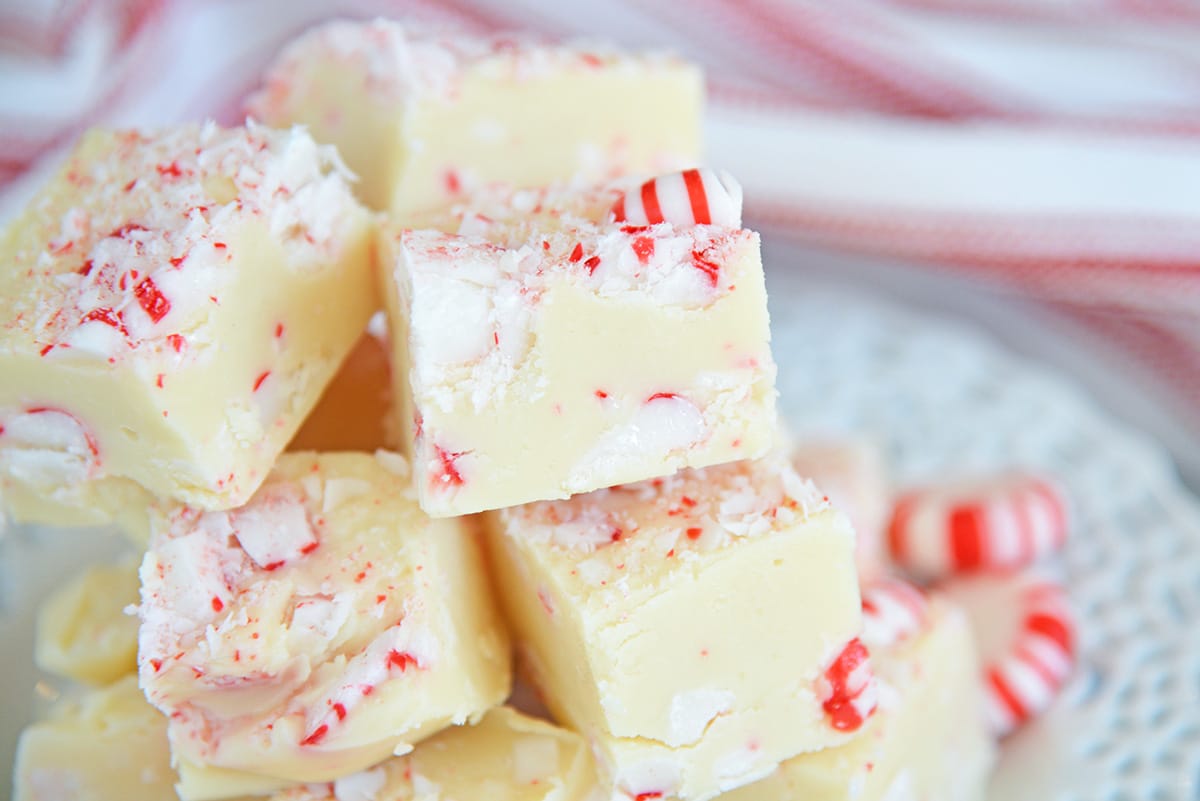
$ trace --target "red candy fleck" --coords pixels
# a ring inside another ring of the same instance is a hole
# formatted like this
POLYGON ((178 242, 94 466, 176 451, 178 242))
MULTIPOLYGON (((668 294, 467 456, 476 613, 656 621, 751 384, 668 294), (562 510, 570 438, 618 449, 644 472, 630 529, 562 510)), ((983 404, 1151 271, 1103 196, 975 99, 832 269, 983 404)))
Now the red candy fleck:
POLYGON ((598 398, 603 400, 609 397, 608 393, 601 389, 597 389, 594 394, 598 398))
POLYGON ((162 660, 158 659, 151 659, 150 663, 155 672, 160 672, 162 665, 162 660))
POLYGON ((713 287, 717 286, 719 282, 720 265, 706 258, 704 253, 697 251, 693 251, 692 254, 693 265, 707 276, 710 283, 713 287))
POLYGON ((211 605, 214 612, 220 612, 224 609, 224 604, 219 597, 214 596, 211 601, 211 605))
POLYGON ((169 165, 160 164, 156 166, 156 169, 159 174, 164 177, 175 178, 180 177, 183 173, 181 169, 176 161, 172 161, 169 165))
POLYGON ((583 249, 581 243, 577 243, 569 256, 569 261, 573 263, 579 262, 583 256, 583 249))
POLYGON ((460 486, 464 484, 464 480, 456 465, 457 459, 465 454, 465 452, 450 453, 439 446, 435 446, 435 451, 441 470, 433 477, 435 482, 455 486, 460 486))
POLYGON ((39 355, 43 357, 47 355, 51 351, 54 349, 55 345, 54 344, 50 344, 45 346, 39 351, 39 355))
POLYGON ((170 265, 174 268, 178 269, 181 265, 185 259, 185 257, 173 257, 169 259, 170 265))
POLYGON ((623 537, 623 531, 619 528, 615 528, 612 532, 610 538, 612 542, 619 542, 623 537))
POLYGON ((319 542, 313 541, 303 546, 300 550, 300 554, 305 555, 310 554, 318 548, 319 542))
POLYGON ((284 326, 281 322, 276 325, 274 336, 277 338, 282 338, 284 331, 284 326))
POLYGON ((89 322, 99 322, 109 326, 117 330, 128 338, 129 333, 122 319, 111 308, 99 308, 90 311, 80 319, 80 325, 89 322))
POLYGON ((164 384, 164 374, 160 373, 156 375, 156 384, 157 388, 162 389, 164 384))
POLYGON ((653 791, 649 792, 638 793, 634 798, 634 801, 652 801, 652 799, 661 799, 664 794, 660 791, 653 791))
POLYGON ((401 672, 405 672, 411 666, 415 668, 420 668, 418 660, 410 653, 393 650, 388 653, 387 665, 399 668, 401 672))
POLYGON ((285 560, 278 560, 264 565, 262 569, 267 572, 271 572, 283 566, 285 560))
POLYGON ((688 496, 681 496, 681 503, 685 506, 690 508, 696 506, 696 501, 688 496))
POLYGON ((603 66, 604 62, 599 56, 591 53, 584 53, 579 57, 583 63, 590 67, 597 68, 603 66))
POLYGON ((462 188, 460 179, 456 171, 452 169, 444 171, 444 183, 446 191, 452 195, 458 195, 462 188))
POLYGON ((646 404, 659 399, 672 399, 681 397, 677 393, 669 392, 659 392, 649 396, 646 400, 646 404))
POLYGON ((149 229, 139 223, 129 222, 111 231, 107 236, 114 238, 125 238, 127 234, 137 231, 145 231, 149 229))
POLYGON ((333 704, 332 708, 338 719, 339 720, 344 720, 347 713, 345 705, 339 702, 333 704))
POLYGON ((640 236, 633 240, 632 247, 640 263, 646 264, 653 255, 655 251, 655 242, 653 238, 648 236, 640 236))
POLYGON ((691 527, 685 530, 686 535, 689 539, 694 541, 699 539, 703 532, 703 529, 699 527, 691 527))
POLYGON ((137 179, 130 180, 124 187, 122 191, 130 192, 137 183, 137 179))
MULTIPOLYGON (((867 660, 869 656, 867 649, 857 637, 850 641, 830 666, 825 670, 824 677, 830 687, 830 693, 823 703, 823 708, 828 717, 833 728, 839 731, 855 731, 864 723, 864 716, 854 704, 871 685, 871 679, 867 678, 860 686, 849 686, 854 674, 867 660)), ((873 707, 866 712, 867 717, 874 711, 873 707)))
POLYGON ((300 745, 304 746, 317 744, 326 736, 329 728, 327 724, 322 724, 301 741, 300 745))
POLYGON ((583 263, 588 269, 589 275, 594 274, 595 270, 601 262, 600 256, 592 256, 583 263))
POLYGON ((257 377, 253 384, 252 392, 257 392, 270 375, 270 371, 265 371, 257 377))
POLYGON ((183 336, 179 334, 171 334, 166 337, 168 344, 177 352, 181 352, 185 346, 186 342, 183 336))
POLYGON ((154 323, 158 323, 171 310, 171 303, 158 289, 152 278, 146 277, 134 290, 135 297, 154 323))
POLYGON ((93 271, 93 261, 90 259, 86 259, 77 271, 79 275, 86 277, 93 271))

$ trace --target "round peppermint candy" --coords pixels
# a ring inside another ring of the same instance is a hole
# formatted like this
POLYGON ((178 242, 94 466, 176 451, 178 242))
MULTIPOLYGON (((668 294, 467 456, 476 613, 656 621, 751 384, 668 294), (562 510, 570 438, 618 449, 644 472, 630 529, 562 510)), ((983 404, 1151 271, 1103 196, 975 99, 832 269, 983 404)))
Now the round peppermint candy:
POLYGON ((949 482, 910 490, 901 494, 895 503, 887 536, 890 555, 896 564, 921 578, 934 578, 989 569, 1011 569, 1026 566, 1061 548, 1067 536, 1065 504, 1061 493, 1045 479, 1024 473, 1011 473, 982 479, 949 482))
POLYGON ((861 638, 864 644, 871 649, 886 649, 923 631, 928 621, 928 602, 923 592, 914 586, 900 579, 886 577, 871 582, 862 587, 863 632, 861 638))
POLYGON ((1075 659, 1075 625, 1063 587, 1057 580, 1032 575, 1012 574, 1005 576, 982 575, 958 578, 939 586, 939 591, 962 606, 969 617, 979 648, 988 724, 997 737, 1006 735, 1045 710, 1056 696, 1072 670, 1075 659))
POLYGON ((737 181, 723 171, 719 173, 707 168, 696 168, 663 175, 648 180, 635 190, 625 193, 614 204, 611 214, 613 221, 633 225, 650 225, 666 222, 679 226, 702 224, 733 228, 741 228, 742 190, 737 181))

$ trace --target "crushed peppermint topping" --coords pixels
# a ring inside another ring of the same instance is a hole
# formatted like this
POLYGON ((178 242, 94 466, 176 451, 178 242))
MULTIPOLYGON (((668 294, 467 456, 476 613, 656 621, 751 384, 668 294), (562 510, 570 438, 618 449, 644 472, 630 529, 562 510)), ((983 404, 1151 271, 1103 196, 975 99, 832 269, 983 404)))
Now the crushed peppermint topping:
POLYGON ((556 44, 524 34, 505 32, 487 35, 471 35, 435 26, 406 24, 378 18, 372 21, 335 20, 318 26, 288 45, 269 68, 262 87, 246 101, 247 112, 268 123, 294 119, 293 109, 306 99, 312 74, 327 71, 329 62, 353 66, 362 71, 364 87, 381 100, 402 102, 422 95, 453 96, 465 71, 471 69, 512 80, 525 80, 572 68, 596 69, 606 67, 627 68, 631 65, 679 64, 678 58, 660 52, 632 55, 594 44, 556 44))
POLYGON ((211 300, 234 288, 239 272, 236 233, 246 223, 256 221, 283 247, 290 267, 301 270, 335 261, 349 220, 360 212, 350 193, 346 171, 332 148, 317 145, 304 130, 276 131, 256 125, 226 129, 209 122, 150 133, 136 130, 90 132, 73 155, 55 186, 31 203, 27 226, 44 232, 41 247, 14 254, 30 286, 19 293, 13 317, 0 325, 23 332, 43 358, 98 357, 113 361, 144 350, 183 353, 182 339, 203 325, 210 312, 211 300), (69 194, 57 185, 71 183, 69 194))
POLYGON ((632 573, 644 562, 681 558, 720 548, 740 539, 760 537, 803 522, 807 517, 830 507, 827 500, 810 482, 800 478, 782 458, 775 454, 761 460, 736 462, 702 469, 684 469, 668 477, 613 487, 575 496, 567 500, 536 502, 498 512, 504 532, 510 537, 552 547, 574 565, 574 573, 590 586, 604 583, 620 569, 632 573))
MULTIPOLYGON (((337 742, 361 716, 356 712, 379 688, 408 681, 439 663, 442 645, 429 628, 421 598, 412 591, 421 567, 411 565, 419 551, 406 552, 368 526, 361 536, 345 528, 330 531, 331 515, 362 502, 368 509, 394 485, 332 470, 328 475, 308 455, 296 455, 304 463, 287 469, 299 477, 270 479, 245 506, 226 512, 205 512, 187 507, 170 507, 155 512, 155 531, 140 570, 141 587, 139 657, 141 681, 149 700, 169 716, 174 737, 189 744, 188 758, 209 759, 227 743, 244 743, 265 738, 298 751, 346 747, 337 742)), ((402 457, 381 453, 383 458, 361 457, 407 469, 402 457)), ((408 483, 395 481, 398 493, 408 483)), ((408 523, 399 528, 413 535, 408 523)))
POLYGON ((461 207, 451 213, 472 220, 476 233, 467 237, 430 230, 407 230, 397 235, 393 271, 400 293, 409 307, 413 379, 420 392, 446 409, 466 390, 476 410, 505 397, 531 351, 538 306, 544 294, 566 281, 607 301, 649 302, 660 307, 688 310, 706 308, 732 291, 735 271, 725 267, 756 245, 756 235, 746 230, 703 226, 676 227, 668 223, 633 228, 603 221, 614 187, 594 187, 590 190, 525 190, 496 194, 487 216, 490 223, 479 228, 478 208, 461 207))

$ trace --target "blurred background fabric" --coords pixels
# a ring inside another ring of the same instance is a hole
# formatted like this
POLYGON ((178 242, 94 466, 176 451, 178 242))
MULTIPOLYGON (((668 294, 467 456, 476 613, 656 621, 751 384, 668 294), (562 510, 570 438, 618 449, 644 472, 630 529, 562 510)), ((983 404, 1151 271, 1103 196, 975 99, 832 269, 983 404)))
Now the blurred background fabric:
POLYGON ((526 29, 554 38, 613 40, 627 47, 670 48, 706 66, 709 82, 709 159, 744 183, 748 225, 765 229, 768 268, 804 270, 901 298, 907 304, 976 321, 1018 350, 1074 375, 1103 405, 1166 443, 1193 487, 1200 486, 1200 0, 701 0, 671 4, 646 0, 535 2, 531 0, 352 0, 336 3, 313 0, 0 0, 0 216, 13 215, 82 129, 92 125, 151 125, 210 117, 229 124, 241 120, 241 101, 281 45, 313 23, 333 16, 389 16, 473 30, 526 29))

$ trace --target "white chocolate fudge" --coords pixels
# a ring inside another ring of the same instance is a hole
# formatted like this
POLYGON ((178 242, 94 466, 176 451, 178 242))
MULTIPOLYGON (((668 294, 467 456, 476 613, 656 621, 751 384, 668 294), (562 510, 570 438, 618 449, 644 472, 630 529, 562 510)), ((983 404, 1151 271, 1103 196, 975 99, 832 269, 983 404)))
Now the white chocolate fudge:
POLYGON ((209 123, 157 132, 95 130, 85 136, 55 178, 0 235, 0 455, 0 492, 14 517, 56 524, 103 522, 146 503, 145 491, 205 508, 231 508, 245 501, 256 489, 358 337, 379 300, 370 253, 372 219, 353 198, 335 153, 300 130, 281 132, 258 127, 223 129, 209 123))
POLYGON ((105 685, 136 671, 138 620, 126 612, 126 608, 137 604, 139 599, 137 562, 130 559, 122 563, 92 566, 54 593, 39 610, 36 627, 34 659, 38 667, 48 672, 89 684, 105 685))
POLYGON ((629 55, 606 49, 537 43, 511 35, 484 37, 418 32, 392 20, 368 22, 335 21, 316 28, 289 45, 268 70, 262 89, 248 100, 248 113, 276 127, 302 122, 319 141, 336 144, 352 171, 361 176, 360 195, 372 208, 389 210, 407 225, 415 213, 446 206, 490 182, 532 187, 581 176, 594 180, 629 173, 665 171, 698 162, 704 82, 698 69, 675 58, 657 54, 629 55))
POLYGON ((884 647, 871 647, 872 659, 879 683, 879 707, 860 735, 846 745, 789 759, 771 777, 728 794, 727 801, 982 801, 994 757, 994 746, 984 724, 979 670, 969 627, 961 610, 939 599, 933 599, 924 629, 915 637, 884 647))
POLYGON ((78 702, 59 702, 50 719, 30 725, 21 734, 15 762, 13 788, 16 801, 176 801, 175 774, 171 767, 164 717, 147 702, 138 688, 136 677, 131 675, 105 688, 89 692, 78 702))
POLYGON ((412 753, 389 760, 371 769, 324 784, 290 788, 273 796, 271 801, 348 801, 352 799, 373 799, 377 801, 414 801, 431 799, 505 801, 583 801, 594 798, 595 781, 594 766, 585 741, 576 734, 542 720, 531 718, 505 706, 490 710, 477 724, 446 730, 420 743, 412 753))
POLYGON ((550 499, 667 474, 683 467, 699 467, 763 455, 776 439, 775 379, 758 236, 751 231, 707 225, 622 226, 593 219, 608 203, 595 203, 596 192, 583 192, 577 208, 562 212, 539 203, 539 192, 513 194, 482 222, 474 212, 462 218, 480 237, 414 230, 384 233, 380 250, 393 343, 393 364, 409 366, 394 375, 397 414, 411 448, 421 506, 434 517, 461 514, 550 499))
POLYGON ((179 506, 161 514, 141 569, 142 594, 138 673, 149 700, 170 716, 171 751, 180 762, 296 781, 326 781, 369 766, 445 727, 474 719, 506 697, 511 685, 509 643, 494 608, 477 535, 461 520, 434 521, 422 514, 414 499, 407 463, 394 453, 285 454, 261 490, 244 507, 228 512, 207 512, 179 506))
POLYGON ((847 520, 793 472, 783 457, 678 472, 671 477, 598 491, 564 501, 536 503, 489 513, 486 522, 493 562, 523 666, 555 717, 587 737, 596 754, 602 779, 616 797, 704 799, 767 775, 782 761, 798 753, 843 743, 873 709, 869 666, 856 661, 854 675, 839 674, 847 653, 860 652, 861 609, 853 561, 854 536, 847 520))

